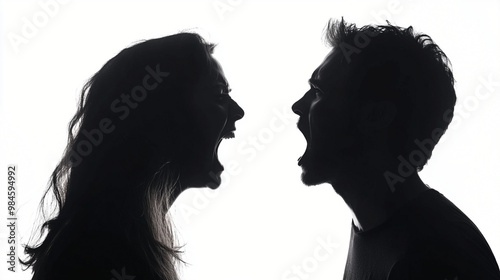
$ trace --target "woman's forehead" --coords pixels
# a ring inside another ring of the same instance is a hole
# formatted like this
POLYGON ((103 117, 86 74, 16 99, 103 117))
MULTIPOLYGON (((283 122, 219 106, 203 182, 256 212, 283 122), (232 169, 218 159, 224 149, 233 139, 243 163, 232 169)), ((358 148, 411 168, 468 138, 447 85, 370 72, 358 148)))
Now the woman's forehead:
POLYGON ((211 83, 221 84, 225 86, 228 86, 228 82, 227 81, 223 70, 220 64, 216 59, 212 57, 212 64, 210 73, 209 77, 210 76, 211 83))

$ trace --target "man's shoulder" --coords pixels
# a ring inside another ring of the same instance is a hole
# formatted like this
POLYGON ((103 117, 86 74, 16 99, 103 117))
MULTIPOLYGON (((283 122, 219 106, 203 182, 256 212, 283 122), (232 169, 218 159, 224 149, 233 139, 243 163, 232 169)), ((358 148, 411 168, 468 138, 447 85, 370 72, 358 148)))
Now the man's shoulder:
POLYGON ((487 243, 481 232, 473 222, 454 204, 443 195, 436 191, 431 189, 425 194, 413 203, 412 207, 408 210, 408 214, 406 222, 413 232, 416 239, 428 243, 434 248, 442 250, 465 252, 486 247, 489 250, 487 243))
POLYGON ((429 189, 409 205, 402 215, 406 220, 410 228, 419 232, 432 236, 449 236, 451 232, 453 236, 460 236, 459 232, 468 232, 469 234, 482 236, 479 230, 471 220, 454 204, 443 195, 433 189, 429 189))
POLYGON ((454 280, 458 278, 459 272, 456 268, 452 266, 445 261, 428 256, 424 256, 415 254, 409 254, 400 259, 392 266, 387 279, 392 280, 443 280, 454 280))
MULTIPOLYGON (((423 275, 438 275, 443 279, 453 279, 455 274, 466 275, 484 272, 499 277, 494 279, 500 279, 498 272, 498 266, 487 242, 475 224, 456 206, 442 194, 431 189, 415 200, 406 212, 406 219, 403 223, 407 225, 413 237, 409 245, 409 249, 406 255, 393 266, 394 273, 400 273, 397 271, 422 271, 423 275)), ((421 279, 416 277, 406 279, 421 279)), ((434 279, 424 277, 423 279, 434 279)))

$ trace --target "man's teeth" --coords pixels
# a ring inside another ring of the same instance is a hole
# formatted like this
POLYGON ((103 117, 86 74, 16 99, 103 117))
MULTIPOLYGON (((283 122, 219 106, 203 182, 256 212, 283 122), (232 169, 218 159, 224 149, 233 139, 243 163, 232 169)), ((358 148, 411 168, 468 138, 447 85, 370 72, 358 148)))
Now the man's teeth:
POLYGON ((234 138, 235 136, 234 132, 230 132, 226 134, 221 138, 226 139, 234 138))

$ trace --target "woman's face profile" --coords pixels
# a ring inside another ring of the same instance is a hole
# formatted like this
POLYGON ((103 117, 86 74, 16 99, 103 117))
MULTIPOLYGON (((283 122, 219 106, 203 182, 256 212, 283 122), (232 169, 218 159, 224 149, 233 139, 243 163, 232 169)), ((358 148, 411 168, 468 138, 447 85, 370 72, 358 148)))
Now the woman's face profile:
POLYGON ((244 116, 244 112, 240 106, 230 97, 229 93, 231 90, 220 65, 214 58, 211 58, 212 63, 210 71, 208 75, 204 76, 194 88, 192 95, 189 95, 187 102, 189 109, 186 113, 190 114, 188 121, 184 123, 185 139, 179 139, 183 142, 184 148, 184 154, 181 159, 180 182, 183 189, 191 187, 206 187, 215 188, 219 186, 221 182, 221 175, 224 169, 217 155, 219 145, 223 139, 234 137, 235 126, 235 122, 244 116))

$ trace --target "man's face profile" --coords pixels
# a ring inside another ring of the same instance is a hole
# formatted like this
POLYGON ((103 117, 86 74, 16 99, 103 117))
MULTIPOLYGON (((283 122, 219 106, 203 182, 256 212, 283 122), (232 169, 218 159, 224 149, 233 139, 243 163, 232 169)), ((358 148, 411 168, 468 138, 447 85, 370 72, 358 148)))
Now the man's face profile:
POLYGON ((346 79, 345 66, 340 64, 341 54, 334 50, 328 55, 320 66, 314 71, 309 82, 311 89, 292 106, 292 110, 300 116, 297 126, 304 136, 307 142, 306 150, 297 163, 303 168, 302 179, 305 185, 315 185, 331 181, 330 175, 343 166, 343 162, 349 155, 348 148, 354 146, 352 126, 353 106, 345 84, 346 79))

